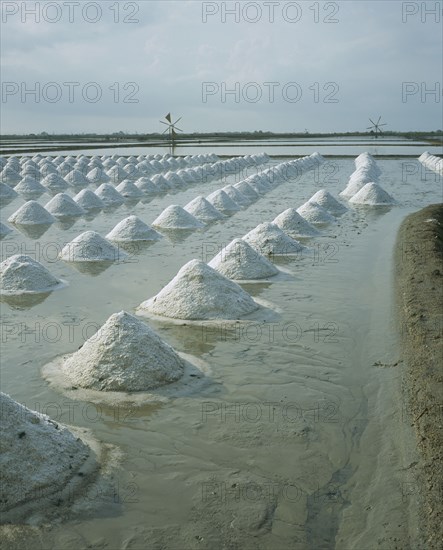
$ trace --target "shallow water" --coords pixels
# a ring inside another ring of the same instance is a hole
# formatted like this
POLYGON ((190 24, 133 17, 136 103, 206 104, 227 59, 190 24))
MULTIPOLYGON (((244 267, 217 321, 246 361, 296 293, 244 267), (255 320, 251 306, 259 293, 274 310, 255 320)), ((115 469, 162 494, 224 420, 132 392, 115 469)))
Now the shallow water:
MULTIPOLYGON (((320 188, 326 188, 337 197, 354 168, 352 159, 332 159, 318 169, 277 187, 247 209, 209 227, 172 242, 168 238, 130 253, 129 261, 108 266, 98 274, 83 273, 54 257, 64 244, 88 228, 105 235, 123 218, 133 213, 149 224, 168 204, 184 205, 199 194, 207 195, 226 182, 195 185, 185 191, 121 207, 88 220, 81 218, 65 230, 55 224, 36 241, 15 231, 0 242, 1 260, 16 252, 29 253, 70 285, 31 307, 2 305, 2 390, 15 399, 62 422, 91 429, 99 440, 119 446, 124 454, 122 470, 116 473, 115 486, 122 507, 117 515, 96 495, 97 516, 78 517, 73 523, 37 532, 21 528, 9 547, 60 548, 277 549, 370 548, 374 535, 385 542, 382 548, 394 547, 385 541, 405 537, 408 502, 404 494, 403 460, 397 440, 402 404, 396 395, 399 369, 374 366, 395 364, 399 357, 392 293, 392 252, 399 224, 408 213, 441 199, 442 185, 439 176, 423 170, 417 161, 379 160, 381 185, 401 203, 390 210, 352 209, 316 238, 306 241, 314 251, 308 256, 273 259, 294 276, 243 287, 254 296, 274 304, 277 312, 272 322, 233 326, 222 322, 202 327, 148 321, 179 352, 196 355, 211 367, 211 383, 198 394, 131 410, 117 409, 72 401, 48 386, 40 372, 43 365, 59 354, 73 352, 113 313, 124 309, 131 313, 143 301, 155 294, 193 257, 208 261, 226 244, 291 206, 298 207, 320 188)), ((24 202, 19 198, 1 210, 2 222, 24 202)), ((229 184, 239 180, 238 176, 226 179, 229 184)), ((38 202, 45 204, 50 196, 43 196, 38 202)))

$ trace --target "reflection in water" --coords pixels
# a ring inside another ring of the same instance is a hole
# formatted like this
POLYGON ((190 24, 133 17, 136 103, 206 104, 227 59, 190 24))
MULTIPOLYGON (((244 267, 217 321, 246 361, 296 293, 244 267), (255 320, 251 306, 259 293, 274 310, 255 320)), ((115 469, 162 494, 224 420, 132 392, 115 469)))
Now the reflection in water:
POLYGON ((14 224, 17 229, 22 233, 28 237, 32 239, 39 239, 51 226, 51 224, 40 224, 30 225, 14 224))
POLYGON ((110 267, 114 263, 109 261, 105 262, 101 261, 99 262, 66 262, 71 266, 81 273, 87 275, 94 276, 98 276, 110 267))
POLYGON ((85 212, 87 213, 83 215, 83 219, 87 220, 85 221, 90 221, 94 220, 101 211, 101 209, 99 208, 95 208, 93 209, 89 209, 85 212))
POLYGON ((4 302, 8 304, 11 308, 23 310, 24 309, 29 309, 43 302, 52 292, 43 292, 45 293, 28 294, 16 295, 14 296, 0 295, 0 302, 4 302))
POLYGON ((64 217, 57 217, 57 220, 55 224, 56 226, 57 227, 63 230, 66 230, 71 228, 76 222, 80 218, 76 217, 68 217, 62 216, 64 217))
POLYGON ((138 255, 142 253, 148 249, 158 241, 131 241, 125 242, 121 241, 115 242, 117 241, 111 241, 117 246, 122 249, 131 256, 138 255))
POLYGON ((171 243, 176 244, 184 242, 191 234, 195 232, 195 229, 172 229, 156 228, 156 230, 160 232, 168 238, 171 243))
POLYGON ((240 286, 247 292, 252 296, 256 295, 260 295, 263 291, 269 288, 272 284, 272 282, 249 283, 247 283, 239 282, 240 286))
POLYGON ((196 325, 177 325, 160 322, 156 323, 150 319, 149 324, 163 338, 178 351, 199 357, 214 350, 217 342, 221 339, 221 336, 228 325, 233 331, 234 323, 221 320, 219 323, 203 324, 202 326, 196 325))
POLYGON ((389 213, 392 208, 392 205, 379 206, 359 205, 354 205, 354 207, 358 212, 363 220, 367 222, 374 222, 388 213, 389 213))

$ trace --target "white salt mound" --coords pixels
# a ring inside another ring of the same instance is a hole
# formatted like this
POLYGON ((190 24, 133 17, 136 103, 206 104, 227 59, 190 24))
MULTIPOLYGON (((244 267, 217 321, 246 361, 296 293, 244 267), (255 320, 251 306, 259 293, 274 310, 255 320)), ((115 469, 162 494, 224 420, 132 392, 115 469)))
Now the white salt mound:
POLYGON ((95 231, 86 231, 75 238, 63 248, 60 254, 61 259, 70 262, 94 262, 105 261, 103 262, 116 261, 125 257, 126 254, 114 246, 95 231))
POLYGON ((310 223, 316 225, 316 224, 323 225, 336 222, 335 218, 321 206, 314 202, 308 201, 297 209, 297 212, 310 223))
POLYGON ((259 225, 244 236, 243 239, 259 253, 265 255, 274 255, 297 254, 307 249, 302 245, 296 240, 291 238, 285 233, 275 224, 266 222, 259 225))
POLYGON ((108 183, 111 181, 110 177, 105 173, 104 169, 99 166, 97 166, 93 168, 87 173, 86 177, 89 182, 97 184, 108 183))
POLYGON ((18 505, 34 503, 39 506, 38 500, 61 491, 80 470, 90 456, 90 449, 63 425, 52 420, 47 416, 31 410, 20 404, 4 393, 0 393, 0 439, 2 443, 1 467, 2 471, 2 482, 0 486, 0 510, 2 514, 14 510, 18 505))
POLYGON ((155 296, 142 303, 139 307, 140 315, 144 312, 177 319, 199 320, 222 319, 237 319, 258 309, 258 304, 236 283, 228 279, 201 261, 194 259, 183 266, 172 280, 155 296))
POLYGON ((32 176, 26 175, 18 184, 15 188, 15 192, 25 195, 40 195, 46 192, 46 188, 42 185, 32 176))
POLYGON ((177 205, 169 205, 152 223, 152 225, 162 228, 169 229, 195 229, 204 227, 204 224, 183 208, 177 205))
POLYGON ((104 208, 105 206, 104 202, 92 191, 88 189, 83 189, 74 197, 74 201, 85 211, 92 210, 96 210, 104 208))
POLYGON ((0 223, 0 238, 2 238, 11 232, 13 230, 1 222, 0 223))
POLYGON ((165 342, 145 323, 125 311, 121 311, 110 316, 106 322, 93 337, 87 340, 79 350, 66 359, 62 366, 62 370, 74 384, 83 388, 105 391, 146 391, 175 382, 181 378, 184 372, 184 362, 171 346, 165 342))
POLYGON ((0 199, 3 200, 10 200, 18 196, 18 194, 13 188, 8 185, 4 183, 0 183, 0 199))
POLYGON ((106 236, 106 238, 112 241, 119 242, 144 241, 156 241, 162 238, 160 234, 146 224, 136 216, 132 215, 124 219, 115 226, 106 236))
POLYGON ((118 205, 124 203, 124 198, 112 185, 104 183, 99 186, 95 192, 95 193, 102 201, 106 206, 118 205))
POLYGON ((277 275, 279 271, 273 264, 253 248, 243 239, 235 239, 224 248, 210 261, 208 265, 229 279, 240 280, 246 280, 263 279, 277 275))
POLYGON ((65 180, 71 185, 75 187, 79 187, 88 185, 90 182, 86 177, 80 170, 76 169, 74 169, 65 176, 65 180))
POLYGON ((47 210, 36 201, 29 200, 7 219, 12 223, 23 225, 45 225, 54 223, 56 220, 47 210))
POLYGON ((343 205, 336 199, 327 191, 325 189, 321 189, 314 194, 309 200, 310 202, 314 202, 322 207, 332 215, 337 216, 344 214, 348 209, 343 205))
POLYGON ((81 216, 85 213, 84 209, 79 206, 70 196, 64 193, 59 193, 50 200, 45 206, 45 207, 53 216, 58 217, 76 217, 81 216))
POLYGON ((44 266, 30 257, 25 255, 13 255, 0 264, 0 292, 3 294, 14 295, 32 293, 39 293, 48 292, 56 289, 62 285, 62 281, 53 276, 44 266))
POLYGON ((393 205, 397 203, 394 198, 390 195, 381 187, 377 184, 373 182, 367 184, 351 198, 349 202, 355 204, 359 204, 373 206, 380 206, 393 205))
POLYGON ((242 193, 242 195, 246 196, 252 202, 258 199, 259 198, 259 194, 245 181, 241 181, 234 185, 233 187, 242 193))
POLYGON ((293 208, 288 208, 274 219, 272 223, 278 226, 282 231, 286 232, 290 235, 295 235, 299 237, 311 237, 320 235, 320 231, 319 231, 297 212, 297 210, 293 208))
POLYGON ((233 213, 241 210, 241 207, 228 196, 224 191, 220 190, 216 190, 207 197, 208 202, 210 202, 216 209, 225 214, 233 213))
POLYGON ((119 184, 116 189, 123 197, 130 198, 141 198, 143 195, 142 191, 133 183, 129 180, 125 180, 119 184))
POLYGON ((67 182, 57 173, 51 173, 46 176, 41 182, 46 188, 52 191, 64 191, 69 187, 67 182))
POLYGON ((223 186, 222 191, 224 192, 236 203, 241 206, 245 207, 245 208, 252 204, 253 201, 244 195, 237 189, 233 185, 228 185, 224 187, 223 186))
POLYGON ((208 201, 202 196, 198 196, 183 207, 185 210, 194 216, 199 220, 204 223, 208 223, 225 218, 225 216, 219 211, 208 201))
POLYGON ((347 186, 339 193, 339 195, 347 199, 348 199, 355 195, 361 189, 366 185, 366 183, 361 181, 352 181, 354 182, 349 182, 347 186))
POLYGON ((140 177, 135 183, 136 186, 143 194, 148 195, 152 195, 157 194, 158 190, 151 180, 149 178, 145 177, 140 177))

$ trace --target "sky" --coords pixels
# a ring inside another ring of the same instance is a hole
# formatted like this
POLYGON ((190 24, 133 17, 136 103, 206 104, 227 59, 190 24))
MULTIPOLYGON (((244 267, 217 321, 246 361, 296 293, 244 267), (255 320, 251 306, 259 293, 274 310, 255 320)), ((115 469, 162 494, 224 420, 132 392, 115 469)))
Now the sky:
POLYGON ((366 1, 353 0, 332 2, 300 1, 221 2, 167 1, 111 1, 1 2, 1 109, 0 130, 2 134, 63 133, 162 132, 166 127, 159 122, 170 111, 174 120, 183 117, 177 126, 187 133, 227 131, 322 132, 366 131, 370 118, 386 123, 385 129, 403 131, 443 129, 443 106, 442 95, 443 1, 411 2, 378 0, 366 1))

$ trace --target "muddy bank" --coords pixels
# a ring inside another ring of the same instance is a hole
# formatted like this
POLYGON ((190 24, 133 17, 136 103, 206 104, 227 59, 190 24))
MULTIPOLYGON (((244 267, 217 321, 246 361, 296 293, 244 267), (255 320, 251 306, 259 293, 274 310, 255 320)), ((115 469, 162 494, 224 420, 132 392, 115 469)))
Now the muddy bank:
POLYGON ((423 548, 430 549, 440 548, 443 532, 443 516, 441 475, 443 451, 442 405, 443 387, 443 341, 442 337, 443 303, 443 203, 427 207, 407 217, 402 224, 397 238, 395 264, 396 286, 404 364, 403 381, 403 419, 412 426, 415 432, 419 459, 413 466, 413 482, 406 490, 408 496, 417 500, 418 510, 419 539, 423 548))

